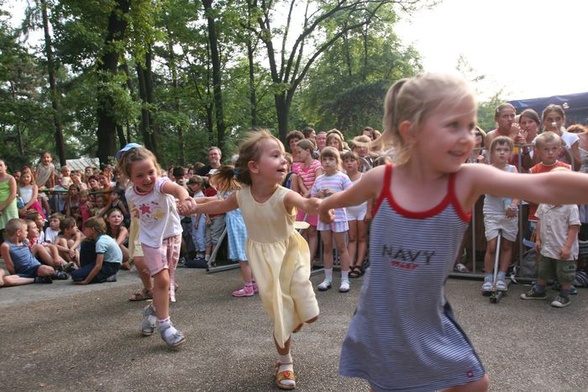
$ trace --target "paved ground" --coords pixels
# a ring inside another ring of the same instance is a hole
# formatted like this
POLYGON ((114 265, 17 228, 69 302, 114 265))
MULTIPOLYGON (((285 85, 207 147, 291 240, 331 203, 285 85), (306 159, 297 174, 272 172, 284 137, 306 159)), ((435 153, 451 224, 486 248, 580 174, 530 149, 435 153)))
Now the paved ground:
MULTIPOLYGON (((139 330, 143 302, 128 302, 128 295, 140 285, 134 272, 121 271, 118 282, 87 286, 75 286, 69 281, 58 281, 51 285, 34 285, 0 289, 0 391, 145 391, 149 390, 176 391, 273 391, 272 365, 276 359, 268 320, 258 298, 232 298, 229 293, 240 286, 240 274, 237 269, 207 275, 203 270, 179 269, 177 274, 180 287, 177 303, 172 306, 172 318, 189 340, 178 352, 169 351, 158 336, 140 337, 139 330)), ((447 293, 460 323, 471 338, 490 375, 492 391, 586 391, 588 383, 587 336, 588 290, 582 288, 570 308, 553 309, 546 301, 522 301, 517 297, 529 287, 512 285, 508 296, 495 305, 479 294, 480 280, 449 279, 447 293)), ((351 293, 341 294, 334 290, 317 294, 322 316, 317 323, 306 327, 293 338, 293 351, 299 391, 369 391, 366 382, 339 377, 337 369, 341 343, 357 300, 361 279, 353 281, 351 293)), ((316 286, 321 280, 321 275, 311 277, 316 286)))

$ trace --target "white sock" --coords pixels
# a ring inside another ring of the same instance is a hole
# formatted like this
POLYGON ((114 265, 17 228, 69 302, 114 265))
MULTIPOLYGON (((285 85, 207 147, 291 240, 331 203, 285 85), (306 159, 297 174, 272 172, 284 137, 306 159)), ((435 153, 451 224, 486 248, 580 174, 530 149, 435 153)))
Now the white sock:
POLYGON ((284 355, 279 354, 279 359, 280 365, 278 371, 279 372, 285 371, 290 370, 288 371, 293 371, 293 363, 292 357, 290 351, 288 354, 284 355))
POLYGON ((330 269, 325 268, 324 270, 325 276, 325 280, 327 280, 331 282, 333 281, 333 268, 328 268, 330 269))
POLYGON ((344 271, 342 269, 341 273, 341 281, 349 280, 349 269, 344 271))
POLYGON ((164 330, 164 333, 166 337, 170 336, 178 331, 171 325, 171 320, 168 316, 168 318, 161 320, 157 320, 158 324, 158 329, 161 330, 165 327, 169 326, 168 328, 164 330))

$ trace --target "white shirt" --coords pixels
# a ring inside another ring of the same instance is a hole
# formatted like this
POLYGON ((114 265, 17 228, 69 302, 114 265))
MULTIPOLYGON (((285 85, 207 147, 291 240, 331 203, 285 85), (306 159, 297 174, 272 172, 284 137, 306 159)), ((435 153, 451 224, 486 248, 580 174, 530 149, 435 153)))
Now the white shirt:
POLYGON ((177 210, 175 198, 171 195, 162 192, 162 188, 164 184, 170 180, 167 178, 159 177, 156 181, 154 188, 151 192, 144 194, 139 191, 134 186, 126 190, 126 198, 132 202, 138 212, 141 224, 140 226, 139 239, 141 243, 150 247, 157 248, 161 247, 163 240, 182 233, 182 229, 179 215, 177 210))

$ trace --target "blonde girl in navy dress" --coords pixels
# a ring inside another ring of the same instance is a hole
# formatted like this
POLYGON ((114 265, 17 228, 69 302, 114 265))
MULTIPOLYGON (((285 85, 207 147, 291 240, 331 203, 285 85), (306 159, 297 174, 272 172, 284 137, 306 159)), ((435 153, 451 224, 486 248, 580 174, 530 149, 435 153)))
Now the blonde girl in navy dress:
POLYGON ((367 172, 357 184, 322 201, 319 211, 322 220, 329 221, 332 209, 356 205, 372 198, 376 199, 369 246, 370 264, 365 276, 357 308, 344 341, 340 361, 340 373, 345 376, 359 377, 368 381, 372 391, 488 391, 489 380, 484 368, 470 341, 456 320, 444 292, 444 285, 452 269, 461 242, 471 216, 470 211, 481 194, 489 193, 501 197, 519 198, 556 204, 580 203, 588 201, 588 181, 584 174, 559 172, 530 175, 506 172, 491 166, 465 163, 474 148, 477 105, 474 92, 463 79, 454 76, 435 74, 422 74, 412 78, 400 80, 389 89, 385 101, 384 132, 377 142, 392 149, 393 163, 377 167, 367 172))

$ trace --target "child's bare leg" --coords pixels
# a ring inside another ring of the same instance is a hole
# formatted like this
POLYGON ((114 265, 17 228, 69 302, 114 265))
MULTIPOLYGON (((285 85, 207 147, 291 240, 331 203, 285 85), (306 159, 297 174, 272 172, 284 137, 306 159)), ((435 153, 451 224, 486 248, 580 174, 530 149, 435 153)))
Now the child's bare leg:
POLYGON ((339 233, 333 233, 334 240, 335 242, 336 248, 339 254, 340 267, 342 272, 344 271, 349 272, 349 268, 351 264, 351 260, 346 243, 346 232, 341 232, 339 233))
POLYGON ((494 268, 494 261, 496 252, 497 238, 494 238, 487 241, 486 250, 486 252, 484 258, 484 268, 485 274, 491 274, 494 268))
POLYGON ((309 246, 310 256, 311 267, 312 267, 313 261, 315 256, 317 252, 319 240, 318 233, 316 226, 311 226, 307 229, 308 235, 308 242, 309 246))
POLYGON ((3 278, 5 275, 5 271, 2 269, 0 269, 0 287, 4 285, 4 282, 3 278))
POLYGON ((354 265, 362 266, 367 252, 367 229, 368 227, 364 219, 360 221, 357 221, 358 228, 357 235, 357 258, 354 265))
POLYGON ((484 375, 481 379, 462 385, 456 386, 443 390, 443 392, 484 392, 488 391, 489 387, 489 379, 488 375, 484 375))
POLYGON ((137 272, 142 282, 144 288, 150 291, 152 291, 153 286, 153 282, 143 256, 138 257, 134 257, 133 262, 137 268, 137 272))
POLYGON ((354 266, 358 264, 358 260, 356 259, 358 247, 358 220, 348 221, 349 230, 348 233, 348 242, 347 249, 349 254, 350 260, 350 267, 354 266))
POLYGON ((164 269, 157 273, 153 278, 153 304, 155 308, 157 320, 163 320, 169 318, 169 290, 170 278, 168 269, 164 269))
POLYGON ((1 286, 7 287, 25 285, 34 283, 34 278, 27 278, 21 277, 17 275, 8 275, 3 277, 3 283, 1 286))
POLYGON ((35 244, 31 249, 36 258, 42 263, 46 265, 48 265, 55 268, 58 266, 54 261, 52 256, 49 252, 44 246, 39 244, 35 244))
POLYGON ((513 242, 509 241, 502 237, 501 247, 500 264, 500 272, 506 273, 512 261, 513 247, 513 242))
POLYGON ((332 232, 329 230, 321 232, 321 237, 323 244, 323 261, 325 269, 333 269, 333 243, 332 232))
POLYGON ((135 256, 133 259, 133 263, 136 267, 137 272, 142 283, 143 287, 141 290, 132 294, 129 299, 131 301, 139 301, 143 300, 152 299, 153 293, 152 294, 153 282, 149 270, 146 264, 143 256, 135 256))

